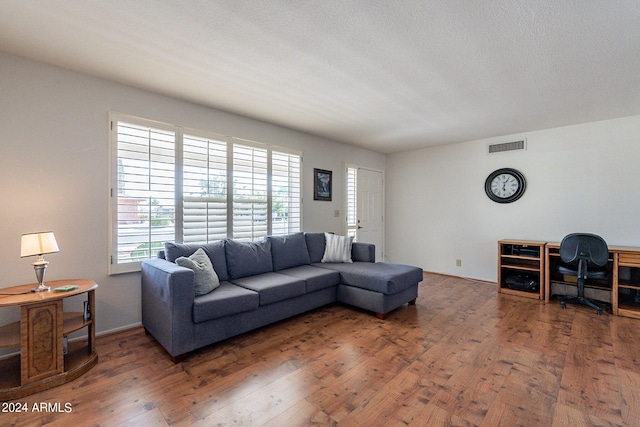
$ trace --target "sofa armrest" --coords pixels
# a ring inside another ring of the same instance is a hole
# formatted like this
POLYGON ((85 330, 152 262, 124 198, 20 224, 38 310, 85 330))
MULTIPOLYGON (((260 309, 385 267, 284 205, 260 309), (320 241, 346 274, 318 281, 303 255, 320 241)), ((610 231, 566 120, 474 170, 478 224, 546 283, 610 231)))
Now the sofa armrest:
POLYGON ((160 344, 168 351, 171 356, 179 356, 194 349, 195 337, 195 329, 193 319, 193 309, 195 292, 194 279, 194 272, 190 269, 178 265, 162 259, 157 258, 143 261, 141 266, 142 282, 141 296, 142 308, 142 323, 146 330, 153 335, 160 344))
POLYGON ((352 260, 355 262, 370 262, 375 263, 375 245, 368 243, 354 242, 352 245, 352 260))

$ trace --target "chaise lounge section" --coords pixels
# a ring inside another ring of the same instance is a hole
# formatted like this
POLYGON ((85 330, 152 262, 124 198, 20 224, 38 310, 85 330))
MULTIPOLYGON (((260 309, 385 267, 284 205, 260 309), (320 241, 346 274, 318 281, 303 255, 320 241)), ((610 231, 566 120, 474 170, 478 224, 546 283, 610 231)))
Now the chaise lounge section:
POLYGON ((375 245, 356 242, 352 243, 348 238, 325 233, 295 233, 284 236, 270 236, 261 241, 241 242, 230 239, 208 244, 194 245, 167 243, 156 259, 147 260, 142 263, 142 322, 145 329, 165 348, 175 363, 181 360, 191 351, 337 301, 374 312, 380 319, 385 319, 389 312, 407 303, 414 304, 418 294, 418 284, 422 279, 422 269, 406 265, 375 262, 375 245), (213 290, 200 295, 198 270, 178 265, 175 260, 195 257, 199 249, 203 250, 211 264, 219 285, 213 290), (333 248, 336 241, 340 242, 348 253, 340 255, 342 262, 333 262, 327 248, 333 248))

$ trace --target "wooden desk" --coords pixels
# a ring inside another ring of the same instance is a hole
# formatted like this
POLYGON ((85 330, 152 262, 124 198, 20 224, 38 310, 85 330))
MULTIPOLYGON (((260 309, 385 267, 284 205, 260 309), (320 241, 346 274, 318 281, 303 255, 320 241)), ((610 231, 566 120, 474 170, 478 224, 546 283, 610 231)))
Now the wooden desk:
POLYGON ((636 318, 640 318, 640 248, 634 247, 614 246, 612 250, 614 251, 614 261, 613 290, 612 294, 613 308, 614 313, 618 315, 636 318))
MULTIPOLYGON (((606 267, 609 271, 608 279, 598 280, 587 280, 585 284, 585 297, 610 302, 613 314, 630 317, 640 318, 640 247, 616 246, 612 244, 609 248, 609 260, 606 267)), ((565 278, 557 272, 557 266, 560 261, 559 252, 560 242, 548 242, 545 247, 545 275, 544 298, 547 303, 551 296, 551 289, 553 284, 575 286, 575 278, 565 278)))
POLYGON ((98 356, 95 350, 95 290, 98 286, 94 281, 85 279, 49 281, 47 285, 51 287, 51 291, 34 293, 30 291, 38 284, 30 284, 0 289, 0 307, 20 306, 20 321, 0 326, 0 348, 20 348, 20 355, 0 361, 0 401, 12 400, 66 383, 80 376, 97 364, 98 356), (83 312, 63 312, 63 298, 87 293, 87 302, 91 311, 91 317, 85 320, 83 312), (86 327, 88 340, 70 344, 66 356, 64 352, 65 336, 86 327), (77 289, 66 292, 54 292, 55 288, 68 285, 78 285, 77 289))

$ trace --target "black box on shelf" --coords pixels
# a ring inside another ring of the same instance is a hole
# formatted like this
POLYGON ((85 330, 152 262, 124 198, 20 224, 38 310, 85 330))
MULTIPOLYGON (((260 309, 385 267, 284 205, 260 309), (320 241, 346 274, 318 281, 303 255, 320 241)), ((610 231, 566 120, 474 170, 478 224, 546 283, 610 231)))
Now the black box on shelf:
POLYGON ((503 245, 502 249, 503 255, 510 255, 519 256, 532 257, 536 258, 540 256, 540 247, 533 247, 525 245, 503 245))
POLYGON ((510 289, 529 292, 539 292, 539 282, 538 278, 533 275, 520 273, 511 273, 506 275, 504 281, 507 287, 510 289))

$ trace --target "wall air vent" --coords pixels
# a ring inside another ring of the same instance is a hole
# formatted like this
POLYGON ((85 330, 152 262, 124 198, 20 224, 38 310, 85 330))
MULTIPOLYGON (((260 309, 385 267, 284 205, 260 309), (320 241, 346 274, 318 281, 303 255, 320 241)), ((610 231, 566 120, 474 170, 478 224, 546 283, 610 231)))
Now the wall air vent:
POLYGON ((492 154, 511 151, 526 150, 526 139, 522 140, 514 141, 509 142, 492 144, 488 144, 488 153, 492 154))

